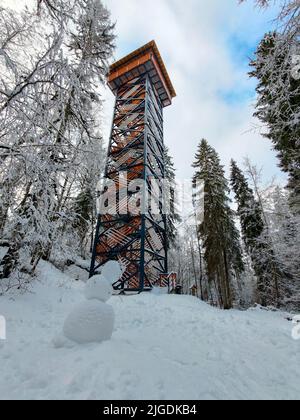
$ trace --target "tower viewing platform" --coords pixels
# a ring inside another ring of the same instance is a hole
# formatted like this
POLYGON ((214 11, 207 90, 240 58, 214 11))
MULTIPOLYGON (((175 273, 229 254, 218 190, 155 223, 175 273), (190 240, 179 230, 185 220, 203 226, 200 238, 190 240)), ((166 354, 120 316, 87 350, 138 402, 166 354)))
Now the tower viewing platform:
POLYGON ((145 74, 148 74, 152 84, 158 94, 163 107, 168 106, 172 104, 172 99, 177 96, 169 76, 155 41, 152 41, 128 55, 112 65, 108 75, 108 84, 115 95, 122 85, 135 78, 145 74))

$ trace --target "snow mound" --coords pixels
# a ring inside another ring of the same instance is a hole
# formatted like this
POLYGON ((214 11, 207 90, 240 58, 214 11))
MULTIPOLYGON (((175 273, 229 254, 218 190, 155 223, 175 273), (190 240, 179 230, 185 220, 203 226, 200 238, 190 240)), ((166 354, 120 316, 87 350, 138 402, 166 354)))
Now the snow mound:
POLYGON ((168 294, 168 288, 166 288, 154 287, 151 292, 154 295, 161 296, 159 295, 164 295, 168 294))
POLYGON ((112 307, 106 304, 108 300, 112 295, 112 283, 118 280, 122 274, 122 271, 119 263, 111 261, 103 267, 102 274, 92 277, 87 283, 85 287, 85 297, 87 301, 82 303, 75 307, 65 321, 63 331, 64 335, 63 339, 57 338, 54 343, 56 348, 65 347, 64 337, 69 340, 78 344, 100 342, 110 340, 113 331, 115 316, 112 307))
POLYGON ((52 341, 52 343, 55 349, 59 349, 63 348, 72 349, 76 346, 76 343, 75 342, 70 340, 62 334, 58 334, 52 341))
POLYGON ((82 303, 75 307, 65 321, 63 330, 65 337, 74 342, 79 344, 90 343, 99 343, 111 339, 114 325, 114 320, 115 318, 113 308, 106 304, 96 300, 91 300, 82 303))
POLYGON ((123 270, 119 262, 115 261, 108 261, 102 268, 101 274, 112 284, 116 282, 122 277, 123 271, 123 270))
MULTIPOLYGON (((7 340, 0 342, 0 400, 66 400, 204 400, 299 400, 300 378, 300 341, 292 338, 294 324, 286 319, 294 316, 289 314, 262 310, 257 308, 246 311, 222 311, 204 304, 194 297, 149 293, 111 299, 110 303, 114 310, 116 320, 112 338, 100 344, 82 345, 63 337, 63 333, 50 343, 52 337, 58 333, 57 325, 63 326, 66 317, 82 300, 85 284, 61 273, 47 262, 42 261, 39 265, 39 279, 33 285, 33 293, 0 296, 0 314, 6 317, 7 325, 7 340)), ((104 321, 98 307, 106 304, 92 299, 85 304, 97 306, 91 316, 93 327, 100 316, 95 329, 104 321)), ((73 327, 75 331, 86 327, 77 318, 73 327)), ((83 318, 87 318, 85 305, 83 318)))
POLYGON ((102 302, 107 302, 112 295, 113 292, 111 284, 108 281, 103 275, 97 275, 88 280, 85 289, 85 296, 87 300, 97 299, 98 300, 102 302))

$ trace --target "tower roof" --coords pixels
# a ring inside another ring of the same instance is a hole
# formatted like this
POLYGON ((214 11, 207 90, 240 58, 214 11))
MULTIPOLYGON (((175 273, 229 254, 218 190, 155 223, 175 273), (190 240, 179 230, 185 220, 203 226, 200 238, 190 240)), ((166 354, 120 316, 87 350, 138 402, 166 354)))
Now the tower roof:
POLYGON ((149 74, 150 78, 156 89, 164 107, 172 104, 172 100, 176 95, 176 93, 169 76, 155 41, 152 41, 128 55, 110 66, 108 77, 108 84, 113 92, 116 93, 117 89, 125 83, 145 73, 149 74))

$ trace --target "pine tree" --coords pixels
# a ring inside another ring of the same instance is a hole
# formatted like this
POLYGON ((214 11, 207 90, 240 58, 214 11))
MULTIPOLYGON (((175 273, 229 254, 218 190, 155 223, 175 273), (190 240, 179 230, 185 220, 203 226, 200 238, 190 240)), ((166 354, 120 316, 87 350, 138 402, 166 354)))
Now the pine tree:
POLYGON ((283 272, 277 259, 274 252, 268 230, 265 224, 260 204, 256 200, 253 191, 249 186, 246 178, 235 161, 231 161, 231 185, 235 195, 236 200, 238 204, 238 214, 240 218, 243 239, 246 249, 250 256, 255 273, 257 278, 258 284, 257 288, 260 302, 263 306, 274 305, 278 305, 280 297, 280 283, 283 276, 283 272))
POLYGON ((170 195, 169 200, 170 200, 167 217, 167 247, 169 251, 171 247, 178 247, 177 235, 178 237, 177 226, 181 221, 181 218, 178 211, 177 207, 176 196, 176 172, 173 160, 169 152, 169 149, 165 146, 164 158, 165 172, 165 179, 170 189, 169 192, 170 195))
POLYGON ((229 189, 225 174, 219 158, 215 150, 210 146, 206 140, 202 140, 199 145, 195 160, 193 166, 196 170, 193 181, 195 186, 198 182, 204 182, 204 191, 205 195, 203 220, 199 222, 199 233, 203 243, 204 251, 204 257, 209 283, 214 284, 219 297, 219 304, 225 309, 230 309, 233 305, 233 285, 234 275, 239 276, 244 270, 241 247, 239 240, 239 233, 234 223, 232 210, 230 208, 229 189))
POLYGON ((250 75, 258 79, 258 88, 257 86, 258 99, 255 116, 257 116, 263 123, 267 125, 268 131, 265 136, 271 140, 275 149, 278 153, 281 169, 289 175, 288 188, 290 191, 290 202, 292 207, 295 212, 300 212, 300 126, 299 122, 300 104, 300 77, 295 77, 294 71, 294 57, 299 53, 300 45, 299 41, 300 29, 300 24, 298 27, 298 36, 291 36, 288 41, 285 34, 273 33, 266 34, 259 46, 256 53, 256 57, 251 63, 253 70, 250 75))

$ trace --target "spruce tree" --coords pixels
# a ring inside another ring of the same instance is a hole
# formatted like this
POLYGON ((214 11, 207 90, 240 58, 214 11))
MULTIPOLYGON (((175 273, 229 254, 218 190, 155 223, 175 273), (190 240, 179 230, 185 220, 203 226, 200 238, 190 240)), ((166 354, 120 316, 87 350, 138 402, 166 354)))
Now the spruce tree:
POLYGON ((165 172, 165 178, 170 188, 169 192, 170 196, 169 198, 170 200, 169 211, 167 215, 167 246, 168 250, 172 247, 178 247, 177 239, 178 233, 176 225, 181 222, 181 218, 178 211, 177 207, 176 196, 176 172, 173 160, 169 152, 169 148, 165 146, 164 158, 165 172))
POLYGON ((196 170, 193 181, 195 186, 198 182, 204 182, 204 211, 203 218, 200 222, 198 227, 200 236, 203 242, 204 252, 204 257, 208 280, 210 284, 214 284, 219 296, 219 304, 225 309, 230 309, 233 305, 233 285, 234 275, 239 276, 244 270, 241 247, 239 240, 239 233, 235 225, 233 217, 233 213, 230 208, 229 189, 225 174, 219 158, 215 150, 210 146, 206 140, 202 140, 199 145, 193 166, 196 170))
POLYGON ((231 161, 231 184, 238 206, 238 214, 240 218, 243 239, 247 251, 251 259, 258 283, 257 287, 259 300, 263 306, 278 305, 280 297, 280 283, 283 273, 279 263, 276 258, 264 219, 260 205, 256 200, 253 191, 249 186, 246 178, 235 161, 231 161))
POLYGON ((251 63, 253 70, 250 75, 258 79, 258 84, 257 88, 258 98, 255 115, 267 126, 268 130, 265 136, 271 140, 275 150, 278 154, 281 169, 288 174, 289 178, 288 183, 288 188, 290 191, 290 201, 293 212, 300 213, 300 126, 299 122, 300 102, 300 78, 295 72, 295 57, 299 56, 300 45, 298 31, 298 38, 291 37, 288 43, 284 35, 277 33, 268 33, 261 42, 256 53, 256 57, 251 63))

